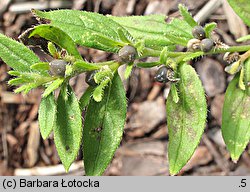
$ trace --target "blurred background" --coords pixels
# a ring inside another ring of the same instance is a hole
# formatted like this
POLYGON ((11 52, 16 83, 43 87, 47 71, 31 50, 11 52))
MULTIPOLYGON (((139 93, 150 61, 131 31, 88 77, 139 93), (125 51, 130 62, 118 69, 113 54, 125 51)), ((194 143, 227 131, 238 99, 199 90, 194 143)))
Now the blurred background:
MULTIPOLYGON (((120 147, 117 151, 113 160, 104 175, 169 175, 168 170, 167 152, 168 134, 166 120, 165 103, 169 90, 169 85, 156 83, 153 78, 157 68, 147 69, 141 69, 135 68, 129 80, 124 80, 124 84, 127 90, 128 106, 127 119, 124 132, 124 136, 120 147)), ((185 4, 198 21, 203 25, 208 22, 215 21, 218 25, 213 37, 229 45, 235 45, 235 39, 247 34, 249 30, 229 6, 226 0, 94 0, 75 0, 71 1, 61 0, 41 0, 37 1, 21 0, 0 0, 0 32, 15 39, 24 31, 38 23, 29 10, 33 8, 42 10, 71 9, 84 10, 119 16, 133 15, 165 14, 171 17, 180 17, 177 7, 179 3, 185 4)), ((11 77, 6 73, 11 69, 0 59, 0 175, 66 175, 58 157, 52 137, 46 140, 41 139, 37 119, 37 113, 41 97, 42 90, 38 89, 32 91, 27 95, 13 94, 14 87, 8 87, 7 82, 11 77)), ((208 105, 207 123, 204 134, 199 145, 192 158, 178 175, 250 175, 250 144, 237 164, 232 163, 221 135, 221 116, 225 90, 232 77, 227 75, 223 70, 226 64, 223 60, 223 55, 215 55, 191 62, 200 76, 206 92, 208 105)), ((83 57, 89 61, 97 62, 114 59, 115 55, 96 50, 79 47, 79 50, 83 57)), ((84 74, 82 74, 70 81, 73 86, 78 97, 82 95, 87 86, 84 80, 84 74)), ((79 152, 78 157, 67 175, 84 175, 84 168, 81 160, 83 152, 79 152)), ((43 58, 38 47, 32 49, 43 58)), ((153 61, 154 57, 146 59, 153 61)))

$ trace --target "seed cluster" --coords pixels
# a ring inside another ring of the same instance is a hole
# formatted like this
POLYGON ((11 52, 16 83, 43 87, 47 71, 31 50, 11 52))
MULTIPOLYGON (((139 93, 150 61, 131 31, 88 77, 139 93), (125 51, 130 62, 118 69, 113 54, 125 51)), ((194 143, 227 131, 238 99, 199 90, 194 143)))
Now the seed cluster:
POLYGON ((204 28, 200 26, 195 26, 192 31, 193 36, 195 39, 190 39, 187 45, 188 51, 194 52, 196 51, 200 51, 207 52, 211 51, 214 46, 214 41, 212 39, 208 38, 206 38, 206 34, 204 28))

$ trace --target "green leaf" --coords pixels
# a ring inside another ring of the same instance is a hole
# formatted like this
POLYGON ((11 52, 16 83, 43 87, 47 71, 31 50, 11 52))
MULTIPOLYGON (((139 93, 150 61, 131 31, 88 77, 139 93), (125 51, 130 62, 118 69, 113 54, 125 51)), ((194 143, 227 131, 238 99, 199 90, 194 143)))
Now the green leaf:
POLYGON ((250 11, 250 5, 249 0, 228 0, 229 3, 234 10, 245 23, 246 24, 250 27, 250 14, 249 9, 250 11))
POLYGON ((31 69, 41 71, 48 71, 49 69, 49 63, 47 62, 38 62, 40 63, 36 63, 30 66, 31 69))
POLYGON ((189 40, 193 38, 192 31, 193 28, 185 21, 177 18, 173 18, 171 22, 167 24, 167 25, 165 33, 166 34, 170 33, 175 36, 189 40), (186 30, 183 30, 184 29, 186 30))
POLYGON ((207 38, 211 38, 211 33, 217 26, 218 25, 214 22, 206 24, 204 28, 206 35, 207 38))
POLYGON ((16 71, 12 71, 14 70, 10 71, 9 70, 8 74, 14 76, 20 76, 22 74, 20 72, 16 71))
POLYGON ((110 85, 106 87, 104 95, 102 101, 98 103, 91 99, 85 117, 84 127, 83 132, 84 138, 83 143, 84 160, 85 170, 87 175, 101 175, 104 171, 112 159, 115 152, 120 143, 122 137, 126 116, 126 107, 127 109, 125 91, 121 80, 117 72, 110 85))
POLYGON ((178 89, 177 91, 176 85, 172 83, 171 86, 171 88, 170 93, 172 97, 174 102, 177 103, 179 102, 178 89))
POLYGON ((47 45, 49 53, 50 53, 52 57, 57 58, 58 58, 58 52, 56 47, 52 42, 48 42, 48 45, 47 45))
POLYGON ((241 37, 236 40, 238 42, 242 42, 250 40, 250 35, 246 35, 246 36, 241 37))
POLYGON ((183 47, 187 46, 187 44, 189 40, 190 39, 188 39, 184 37, 177 36, 173 33, 166 33, 165 35, 169 40, 170 38, 171 42, 175 44, 185 46, 183 47))
POLYGON ((205 52, 200 51, 198 52, 194 52, 187 55, 183 58, 183 61, 187 61, 192 60, 205 54, 203 53, 205 52))
POLYGON ((167 25, 165 21, 166 17, 165 15, 149 15, 147 16, 137 16, 121 17, 109 16, 110 18, 124 27, 134 38, 139 39, 143 39, 146 47, 158 50, 161 50, 163 47, 168 46, 170 51, 175 49, 175 45, 168 39, 164 36, 164 35, 166 31, 167 25))
POLYGON ((51 94, 46 97, 47 98, 42 98, 39 109, 38 114, 38 118, 41 135, 42 135, 43 139, 47 139, 50 134, 52 131, 55 124, 56 116, 56 105, 55 98, 53 94, 51 94))
POLYGON ((24 85, 23 85, 20 87, 14 90, 15 94, 16 93, 24 92, 22 93, 27 94, 30 90, 35 88, 39 86, 41 84, 36 82, 34 83, 28 83, 24 85))
POLYGON ((87 107, 90 101, 92 94, 94 90, 94 87, 90 86, 85 90, 85 91, 81 97, 79 101, 79 105, 82 111, 83 110, 84 110, 85 107, 87 107))
POLYGON ((189 24, 192 28, 198 25, 196 21, 194 20, 192 16, 188 11, 187 7, 183 6, 185 5, 179 4, 178 6, 180 13, 185 21, 189 24))
POLYGON ((101 84, 97 86, 93 92, 93 98, 96 102, 100 102, 102 100, 104 92, 105 87, 108 86, 109 82, 110 84, 110 79, 108 78, 104 80, 100 83, 101 84))
POLYGON ((125 73, 124 75, 125 79, 128 79, 132 72, 133 67, 133 63, 129 64, 126 66, 125 73))
POLYGON ((159 62, 163 64, 166 64, 168 57, 168 53, 169 51, 167 47, 163 47, 165 48, 161 51, 160 55, 159 62))
POLYGON ((82 71, 88 71, 97 70, 101 68, 102 66, 99 65, 99 66, 95 64, 86 62, 84 61, 77 61, 73 64, 74 66, 75 67, 82 71))
POLYGON ((231 157, 234 161, 237 161, 244 150, 250 139, 250 97, 247 93, 247 91, 244 91, 239 88, 238 87, 239 75, 236 75, 232 81, 230 82, 228 87, 226 91, 224 104, 223 108, 222 119, 222 134, 227 147, 230 153, 231 157))
POLYGON ((240 73, 238 85, 240 89, 245 90, 246 90, 246 88, 244 80, 245 73, 244 70, 244 66, 242 66, 240 73))
POLYGON ((232 75, 238 72, 239 72, 239 71, 241 68, 241 60, 239 60, 235 62, 227 66, 226 66, 224 70, 228 73, 232 75))
POLYGON ((201 81, 193 68, 189 65, 185 63, 181 63, 179 67, 179 73, 180 81, 176 85, 179 92, 179 100, 176 104, 174 97, 170 94, 167 100, 166 106, 167 114, 167 120, 169 132, 169 140, 168 153, 170 174, 177 174, 181 169, 188 161, 191 157, 195 150, 200 140, 205 127, 206 118, 207 110, 206 105, 206 101, 204 92, 201 81))
POLYGON ((34 27, 34 29, 29 36, 30 37, 37 35, 50 41, 65 49, 71 55, 77 58, 78 59, 82 59, 82 58, 78 51, 74 42, 69 35, 58 28, 50 25, 41 25, 34 27))
POLYGON ((45 12, 39 11, 34 9, 33 12, 36 16, 40 18, 47 19, 50 23, 52 25, 59 28, 69 35, 77 44, 84 46, 112 52, 118 52, 120 48, 126 44, 120 38, 117 30, 118 28, 123 31, 124 36, 131 36, 123 27, 109 18, 103 15, 96 13, 83 11, 71 10, 60 10, 45 12))
POLYGON ((4 35, 3 36, 0 32, 0 58, 8 65, 12 68, 17 71, 24 72, 28 72, 30 71, 30 67, 32 64, 40 62, 39 58, 29 49, 22 44, 9 38, 4 35))
POLYGON ((161 64, 159 61, 155 61, 157 62, 140 62, 136 63, 136 66, 142 68, 151 68, 161 64))
POLYGON ((49 95, 55 90, 61 86, 64 81, 64 78, 59 78, 54 81, 47 87, 42 95, 42 97, 47 97, 49 95))
POLYGON ((245 74, 244 81, 246 85, 246 90, 249 97, 250 95, 250 58, 248 58, 245 62, 244 68, 245 72, 245 74))
POLYGON ((118 28, 117 31, 120 39, 124 42, 129 44, 133 44, 133 40, 132 36, 125 36, 129 34, 124 34, 123 30, 121 29, 123 28, 118 28))
POLYGON ((59 94, 57 102, 57 106, 56 123, 54 127, 54 139, 57 151, 61 161, 64 166, 65 170, 68 171, 70 166, 76 158, 80 148, 82 137, 82 119, 81 112, 78 101, 71 87, 69 86, 67 87, 62 87, 59 94))
POLYGON ((10 85, 19 85, 30 82, 30 80, 23 78, 15 78, 8 81, 9 86, 10 85))

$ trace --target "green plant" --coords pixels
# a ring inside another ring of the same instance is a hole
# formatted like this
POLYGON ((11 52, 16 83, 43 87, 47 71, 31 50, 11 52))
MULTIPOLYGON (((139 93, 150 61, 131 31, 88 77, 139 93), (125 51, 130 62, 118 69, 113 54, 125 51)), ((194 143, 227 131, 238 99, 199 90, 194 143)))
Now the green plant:
MULTIPOLYGON (((61 10, 46 12, 32 10, 33 13, 42 24, 30 29, 20 36, 22 40, 29 43, 42 44, 43 49, 53 56, 54 60, 50 62, 41 62, 35 54, 22 44, 0 34, 0 56, 13 70, 8 73, 16 77, 9 81, 9 85, 22 85, 14 91, 28 93, 30 90, 42 86, 44 90, 39 110, 39 122, 42 138, 46 139, 53 130, 54 139, 59 156, 67 172, 77 155, 81 144, 83 144, 84 162, 85 170, 87 175, 101 175, 109 164, 121 140, 126 117, 126 97, 123 85, 117 71, 120 66, 126 64, 125 76, 129 77, 133 67, 149 68, 156 66, 162 66, 157 73, 155 79, 164 83, 170 81, 171 89, 166 105, 169 134, 169 140, 168 155, 171 174, 177 174, 192 156, 200 140, 204 130, 207 114, 206 100, 202 84, 195 71, 187 62, 201 56, 222 53, 226 53, 225 59, 231 62, 225 69, 229 74, 235 74, 234 78, 230 83, 226 92, 223 112, 222 129, 224 139, 233 160, 238 159, 249 141, 250 135, 250 45, 235 46, 231 47, 211 39, 211 33, 216 27, 216 23, 209 23, 202 27, 197 24, 184 6, 179 4, 179 9, 183 19, 174 18, 170 23, 166 23, 164 15, 137 16, 123 17, 105 16, 95 13, 71 10, 61 10), (77 50, 76 45, 84 46, 118 54, 120 59, 99 63, 90 63, 85 61, 77 50), (79 101, 68 83, 69 79, 81 73, 87 73, 86 80, 89 86, 79 101), (160 58, 155 62, 134 62, 134 60, 144 58, 149 56, 160 58), (187 52, 175 52, 176 44, 187 48, 187 52), (54 91, 60 87, 59 97, 55 98, 54 91), (85 110, 84 126, 82 122, 82 110, 85 110), (239 56, 234 52, 246 52, 239 56)), ((238 1, 228 0, 249 27, 250 16, 247 10, 250 10, 249 3, 245 0, 238 1)), ((249 40, 250 36, 244 36, 237 41, 249 40)))

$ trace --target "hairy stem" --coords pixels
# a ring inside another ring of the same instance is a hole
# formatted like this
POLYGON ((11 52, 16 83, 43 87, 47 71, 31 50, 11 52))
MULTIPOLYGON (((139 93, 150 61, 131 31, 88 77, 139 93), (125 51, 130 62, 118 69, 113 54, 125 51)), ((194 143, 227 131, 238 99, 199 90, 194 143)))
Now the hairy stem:
POLYGON ((217 49, 214 51, 209 52, 206 54, 215 54, 219 53, 234 52, 244 52, 250 50, 250 45, 242 45, 238 46, 232 46, 228 48, 222 49, 217 49))

